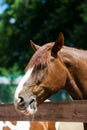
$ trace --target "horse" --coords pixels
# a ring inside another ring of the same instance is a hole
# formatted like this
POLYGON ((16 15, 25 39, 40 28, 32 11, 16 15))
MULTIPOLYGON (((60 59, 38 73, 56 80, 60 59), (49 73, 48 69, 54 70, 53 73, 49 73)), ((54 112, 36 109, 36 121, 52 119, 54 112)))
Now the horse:
MULTIPOLYGON (((37 111, 38 105, 40 105, 43 101, 47 99, 51 96, 56 93, 60 90, 63 89, 67 90, 73 99, 74 100, 80 100, 87 99, 87 73, 86 75, 87 69, 87 51, 85 50, 77 49, 72 47, 64 46, 64 36, 62 32, 60 32, 58 37, 56 41, 54 42, 47 43, 42 46, 36 45, 34 42, 30 41, 31 45, 35 52, 25 69, 25 74, 23 78, 20 82, 15 92, 14 101, 15 108, 21 112, 27 115, 33 114, 37 111)), ((85 122, 84 125, 85 130, 86 130, 87 126, 87 125, 85 122)))
POLYGON ((0 130, 23 130, 21 129, 26 130, 57 130, 56 127, 56 123, 54 122, 44 122, 38 121, 40 122, 34 121, 30 121, 32 122, 26 121, 0 121, 0 130))

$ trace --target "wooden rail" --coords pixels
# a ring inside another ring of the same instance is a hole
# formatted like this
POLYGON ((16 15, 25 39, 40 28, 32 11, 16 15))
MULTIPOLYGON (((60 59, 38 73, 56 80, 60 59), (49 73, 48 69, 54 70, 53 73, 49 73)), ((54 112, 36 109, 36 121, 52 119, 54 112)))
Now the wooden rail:
POLYGON ((34 116, 34 118, 30 116, 26 116, 21 113, 16 111, 13 104, 4 104, 0 105, 0 120, 6 121, 6 120, 10 121, 15 120, 24 121, 22 120, 29 121, 33 120, 38 121, 57 121, 74 122, 87 122, 87 100, 80 100, 78 101, 68 101, 60 102, 52 103, 54 102, 49 103, 45 103, 41 104, 38 108, 38 110, 34 116))

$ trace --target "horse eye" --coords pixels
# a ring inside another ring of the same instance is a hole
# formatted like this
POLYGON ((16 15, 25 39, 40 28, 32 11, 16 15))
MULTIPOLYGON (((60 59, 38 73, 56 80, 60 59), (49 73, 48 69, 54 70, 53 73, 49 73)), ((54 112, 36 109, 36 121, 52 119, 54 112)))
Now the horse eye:
POLYGON ((41 81, 39 80, 37 80, 36 85, 40 85, 41 81))

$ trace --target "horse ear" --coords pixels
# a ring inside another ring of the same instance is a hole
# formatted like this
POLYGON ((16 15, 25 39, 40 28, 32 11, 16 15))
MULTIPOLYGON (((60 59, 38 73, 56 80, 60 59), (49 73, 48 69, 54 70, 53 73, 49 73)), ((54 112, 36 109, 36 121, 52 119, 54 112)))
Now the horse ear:
POLYGON ((40 47, 40 46, 35 44, 31 39, 30 41, 31 47, 35 50, 33 51, 37 51, 40 47))
POLYGON ((57 54, 60 49, 61 49, 64 44, 64 36, 62 32, 60 32, 58 38, 54 44, 51 51, 51 55, 54 57, 57 57, 57 54))

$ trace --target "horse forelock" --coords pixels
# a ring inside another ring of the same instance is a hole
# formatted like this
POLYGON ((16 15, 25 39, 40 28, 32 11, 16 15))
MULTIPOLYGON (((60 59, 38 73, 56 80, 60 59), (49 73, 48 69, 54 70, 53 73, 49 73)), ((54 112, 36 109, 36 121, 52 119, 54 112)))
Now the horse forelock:
POLYGON ((44 66, 45 68, 50 59, 50 53, 49 49, 50 51, 53 45, 54 44, 50 43, 45 45, 41 47, 40 46, 40 50, 39 48, 32 57, 25 69, 25 71, 26 71, 33 66, 37 69, 41 69, 42 68, 43 70, 44 66))

